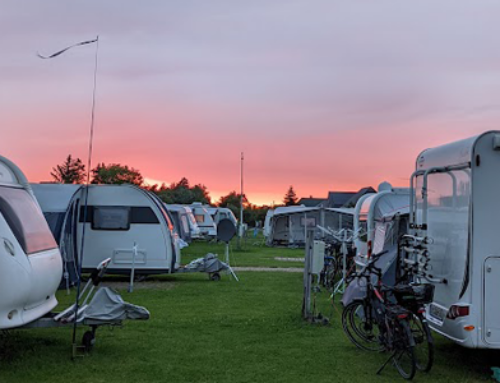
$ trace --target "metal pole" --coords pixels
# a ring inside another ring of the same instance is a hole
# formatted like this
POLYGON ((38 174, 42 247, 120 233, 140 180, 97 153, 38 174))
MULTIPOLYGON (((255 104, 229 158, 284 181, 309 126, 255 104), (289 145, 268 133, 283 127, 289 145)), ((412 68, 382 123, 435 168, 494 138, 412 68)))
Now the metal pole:
POLYGON ((134 285, 135 271, 135 264, 137 253, 137 244, 135 241, 133 247, 133 252, 132 267, 130 277, 130 283, 128 292, 131 293, 133 292, 134 285))
POLYGON ((238 238, 239 236, 238 244, 238 248, 241 249, 242 240, 243 234, 243 210, 244 212, 243 205, 243 189, 244 191, 243 172, 244 154, 245 153, 241 152, 240 174, 240 179, 241 183, 240 187, 240 218, 239 229, 238 238))

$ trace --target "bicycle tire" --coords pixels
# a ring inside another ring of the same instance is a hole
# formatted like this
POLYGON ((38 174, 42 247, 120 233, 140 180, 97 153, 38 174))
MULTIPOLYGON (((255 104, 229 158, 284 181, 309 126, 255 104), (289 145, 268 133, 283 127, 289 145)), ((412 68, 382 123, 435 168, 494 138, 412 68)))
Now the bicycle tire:
POLYGON ((400 326, 400 329, 396 330, 401 332, 400 335, 403 336, 399 345, 400 349, 395 351, 393 358, 393 362, 400 375, 406 380, 412 380, 416 373, 417 369, 415 351, 414 340, 412 339, 413 335, 408 322, 406 320, 396 321, 396 326, 400 326))
POLYGON ((354 301, 345 307, 342 313, 342 324, 344 332, 352 343, 361 350, 380 352, 386 348, 379 343, 379 335, 378 326, 375 321, 364 315, 359 310, 365 310, 363 301, 354 301))
POLYGON ((419 315, 413 314, 410 320, 409 325, 413 335, 416 344, 415 351, 417 369, 424 372, 429 372, 433 366, 434 356, 434 341, 426 319, 419 315))

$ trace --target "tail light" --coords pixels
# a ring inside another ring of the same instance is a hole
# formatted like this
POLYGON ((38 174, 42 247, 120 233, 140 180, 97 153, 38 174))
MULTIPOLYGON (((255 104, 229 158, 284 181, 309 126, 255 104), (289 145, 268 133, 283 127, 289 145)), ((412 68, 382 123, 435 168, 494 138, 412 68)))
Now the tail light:
POLYGON ((398 319, 406 319, 408 316, 408 314, 404 313, 403 314, 399 314, 397 315, 398 319))
POLYGON ((372 254, 372 242, 370 239, 367 243, 367 258, 370 258, 372 254))
POLYGON ((422 307, 418 309, 418 313, 420 314, 424 314, 426 310, 424 309, 426 308, 422 307))
POLYGON ((469 314, 469 306, 466 306, 452 305, 449 310, 447 316, 447 318, 453 320, 460 317, 468 316, 469 314))

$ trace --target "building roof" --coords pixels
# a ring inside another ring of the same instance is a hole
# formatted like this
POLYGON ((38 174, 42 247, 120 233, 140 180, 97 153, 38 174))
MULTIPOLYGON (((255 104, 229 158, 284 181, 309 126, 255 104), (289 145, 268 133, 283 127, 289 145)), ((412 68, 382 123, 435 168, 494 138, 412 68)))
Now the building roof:
POLYGON ((301 198, 297 203, 298 205, 302 205, 306 207, 316 207, 320 205, 321 203, 325 201, 325 199, 323 198, 318 198, 310 197, 308 198, 301 198))
POLYGON ((366 187, 361 189, 347 200, 343 205, 343 207, 350 208, 355 207, 358 200, 364 195, 371 193, 376 193, 376 190, 371 187, 366 187))
POLYGON ((321 205, 322 207, 333 208, 338 208, 343 206, 350 198, 356 194, 356 192, 347 192, 343 191, 339 192, 331 191, 328 193, 328 197, 321 205))

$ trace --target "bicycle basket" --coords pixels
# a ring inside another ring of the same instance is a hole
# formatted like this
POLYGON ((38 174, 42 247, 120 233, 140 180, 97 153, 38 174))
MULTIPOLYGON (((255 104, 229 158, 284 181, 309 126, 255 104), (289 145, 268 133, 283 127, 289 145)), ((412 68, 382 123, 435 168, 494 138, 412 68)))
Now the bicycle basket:
POLYGON ((421 284, 419 285, 399 285, 394 287, 393 292, 396 299, 399 304, 406 304, 410 303, 427 304, 433 302, 434 290, 434 285, 426 284, 421 284))

